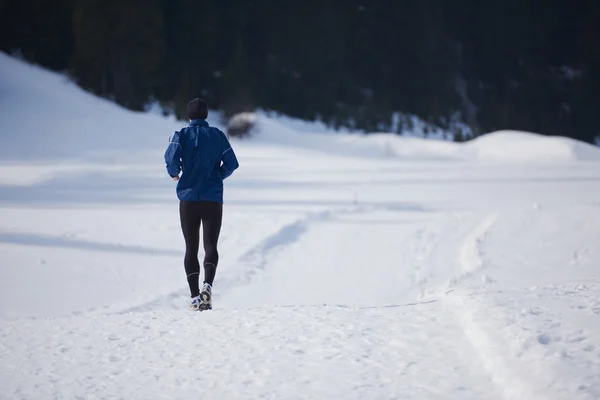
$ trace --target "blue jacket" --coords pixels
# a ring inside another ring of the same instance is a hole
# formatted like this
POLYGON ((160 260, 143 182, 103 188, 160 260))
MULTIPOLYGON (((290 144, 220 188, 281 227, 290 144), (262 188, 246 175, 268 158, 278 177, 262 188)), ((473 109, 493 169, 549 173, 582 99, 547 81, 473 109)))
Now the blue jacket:
POLYGON ((226 135, 217 128, 209 126, 207 122, 201 119, 190 121, 190 125, 174 133, 164 155, 168 174, 173 178, 183 172, 177 185, 177 196, 180 200, 191 201, 213 201, 223 203, 223 181, 228 177, 239 167, 239 163, 226 135))

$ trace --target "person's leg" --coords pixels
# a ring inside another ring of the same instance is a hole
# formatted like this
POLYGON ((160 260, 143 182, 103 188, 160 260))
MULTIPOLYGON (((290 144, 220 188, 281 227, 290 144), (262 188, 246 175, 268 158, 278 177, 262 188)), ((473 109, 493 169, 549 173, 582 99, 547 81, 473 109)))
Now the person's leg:
POLYGON ((199 243, 199 233, 201 221, 199 210, 199 203, 193 202, 180 201, 180 218, 181 226, 186 246, 184 265, 191 296, 193 298, 199 296, 199 277, 200 269, 198 257, 199 243))
POLYGON ((204 283, 207 283, 212 286, 215 278, 219 257, 217 246, 222 222, 222 204, 217 202, 204 202, 202 219, 203 229, 203 242, 205 254, 204 261, 204 273, 205 271, 204 283))

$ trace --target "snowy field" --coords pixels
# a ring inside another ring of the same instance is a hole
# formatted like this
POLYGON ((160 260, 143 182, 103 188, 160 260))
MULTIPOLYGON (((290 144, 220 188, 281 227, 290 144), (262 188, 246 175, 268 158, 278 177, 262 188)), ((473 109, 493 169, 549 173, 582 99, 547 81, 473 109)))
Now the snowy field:
POLYGON ((0 399, 541 399, 600 399, 600 149, 563 138, 547 138, 520 132, 497 132, 464 145, 381 134, 369 136, 327 133, 317 125, 256 115, 257 131, 252 139, 232 141, 241 166, 226 182, 224 216, 212 312, 188 312, 189 296, 182 263, 184 249, 174 185, 165 172, 163 156, 169 136, 183 124, 154 114, 132 113, 83 92, 64 78, 0 55, 0 399))

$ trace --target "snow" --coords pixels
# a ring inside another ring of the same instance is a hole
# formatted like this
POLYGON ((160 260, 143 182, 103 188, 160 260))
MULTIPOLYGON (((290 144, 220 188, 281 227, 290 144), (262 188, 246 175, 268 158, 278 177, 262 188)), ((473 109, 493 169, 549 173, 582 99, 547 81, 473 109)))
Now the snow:
POLYGON ((481 136, 465 145, 474 158, 481 160, 508 162, 512 161, 519 162, 555 162, 586 161, 600 161, 600 148, 568 138, 560 137, 550 137, 532 133, 513 131, 500 131, 481 136))
MULTIPOLYGON (((249 139, 232 139, 241 167, 226 183, 224 221, 219 245, 220 259, 214 291, 214 311, 199 313, 188 312, 189 296, 182 263, 184 249, 173 182, 166 175, 162 156, 170 135, 184 124, 153 112, 133 113, 87 94, 62 77, 0 54, 0 362, 0 397, 20 399, 58 398, 130 399, 207 397, 214 398, 595 399, 600 398, 600 246, 600 161, 597 148, 565 138, 548 138, 524 132, 496 132, 463 144, 380 133, 371 135, 327 132, 323 126, 259 113, 245 117, 254 119, 257 132, 249 139)), ((211 113, 210 122, 219 124, 219 113, 211 113)))
POLYGON ((401 135, 386 133, 373 133, 365 135, 343 132, 329 135, 319 123, 291 123, 286 119, 271 119, 259 114, 243 113, 236 120, 252 121, 254 128, 252 137, 262 144, 272 145, 277 144, 338 155, 376 158, 389 157, 407 160, 462 161, 476 161, 490 163, 536 164, 565 163, 583 161, 600 162, 600 147, 563 137, 550 137, 528 132, 512 131, 499 131, 486 134, 465 143, 457 143, 441 139, 439 134, 436 139, 425 139, 418 134, 418 130, 401 135))
POLYGON ((86 316, 68 317, 59 324, 48 320, 26 320, 14 327, 2 330, 2 342, 14 343, 13 350, 2 358, 0 376, 11 376, 10 384, 0 388, 11 398, 90 398, 95 393, 104 398, 237 398, 397 398, 400 393, 407 398, 434 399, 449 394, 469 399, 490 396, 485 375, 474 367, 475 353, 456 355, 456 344, 468 349, 468 343, 450 316, 433 319, 429 316, 430 305, 381 309, 356 309, 341 307, 270 307, 240 310, 216 310, 208 315, 196 315, 181 311, 140 313, 106 316, 102 318, 86 316), (49 337, 33 336, 30 340, 14 342, 17 336, 30 336, 31 330, 47 332, 49 337), (47 348, 46 357, 20 358, 20 354, 35 354, 41 348, 47 348), (429 338, 426 331, 444 329, 447 334, 429 338), (424 340, 440 352, 431 352, 421 344, 424 340), (465 378, 475 384, 464 388, 465 378), (447 363, 447 359, 457 359, 458 363, 447 363), (405 385, 417 379, 421 384, 405 385))

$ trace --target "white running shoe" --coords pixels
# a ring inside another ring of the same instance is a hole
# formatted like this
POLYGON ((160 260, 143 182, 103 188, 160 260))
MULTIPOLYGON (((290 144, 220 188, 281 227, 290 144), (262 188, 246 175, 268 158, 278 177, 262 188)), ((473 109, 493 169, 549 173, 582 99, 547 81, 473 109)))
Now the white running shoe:
POLYGON ((212 308, 212 288, 210 284, 206 283, 204 283, 201 290, 200 295, 200 302, 199 307, 201 311, 207 310, 211 310, 212 308))
POLYGON ((196 297, 192 298, 192 301, 190 305, 190 310, 195 311, 201 310, 200 309, 200 308, 202 301, 199 295, 196 297))

